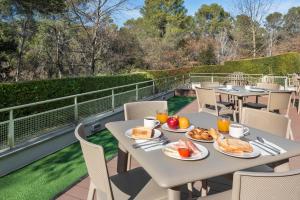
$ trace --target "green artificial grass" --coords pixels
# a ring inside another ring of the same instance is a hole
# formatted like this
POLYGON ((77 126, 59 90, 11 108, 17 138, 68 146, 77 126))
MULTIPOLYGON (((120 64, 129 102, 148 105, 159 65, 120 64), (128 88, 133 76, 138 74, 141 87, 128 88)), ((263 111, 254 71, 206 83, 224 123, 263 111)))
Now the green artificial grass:
MULTIPOLYGON (((77 181, 87 173, 81 150, 79 143, 75 143, 57 152, 52 154, 1 178, 0 179, 0 200, 42 200, 50 199, 69 186, 77 181)), ((103 145, 105 152, 106 159, 112 158, 117 152, 117 142, 108 130, 104 130, 89 137, 88 140, 94 143, 103 145)), ((168 100, 169 112, 170 116, 174 114, 186 105, 196 99, 192 97, 173 97, 168 100)))

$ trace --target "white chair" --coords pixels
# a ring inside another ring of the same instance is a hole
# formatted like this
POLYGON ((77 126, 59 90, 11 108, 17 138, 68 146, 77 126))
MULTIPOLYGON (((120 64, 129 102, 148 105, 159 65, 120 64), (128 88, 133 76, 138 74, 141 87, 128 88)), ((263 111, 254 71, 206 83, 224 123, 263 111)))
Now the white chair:
POLYGON ((140 200, 167 199, 167 190, 162 188, 157 185, 145 171, 141 168, 137 168, 121 174, 116 175, 109 177, 105 159, 103 147, 86 141, 83 137, 85 135, 83 125, 79 124, 75 130, 75 137, 79 140, 82 150, 88 173, 90 177, 91 182, 89 187, 88 200, 93 200, 95 195, 98 200, 107 199, 105 200, 122 199, 138 199, 140 200))

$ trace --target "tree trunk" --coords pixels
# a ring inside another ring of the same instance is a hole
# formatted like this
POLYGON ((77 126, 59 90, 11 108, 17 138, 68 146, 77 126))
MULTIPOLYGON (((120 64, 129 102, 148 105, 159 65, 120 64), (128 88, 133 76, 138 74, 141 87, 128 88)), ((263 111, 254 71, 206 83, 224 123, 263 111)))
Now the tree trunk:
POLYGON ((255 59, 256 56, 256 52, 257 54, 256 50, 257 52, 256 45, 256 29, 254 24, 252 27, 252 40, 253 52, 253 56, 255 59))

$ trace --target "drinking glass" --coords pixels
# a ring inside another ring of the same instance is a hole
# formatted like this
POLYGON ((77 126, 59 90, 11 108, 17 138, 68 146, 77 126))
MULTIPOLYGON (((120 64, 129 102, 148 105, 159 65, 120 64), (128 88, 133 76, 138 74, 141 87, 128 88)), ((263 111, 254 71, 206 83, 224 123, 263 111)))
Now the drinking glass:
POLYGON ((230 117, 229 117, 221 116, 223 117, 218 117, 217 122, 218 131, 222 133, 228 134, 229 132, 229 127, 231 122, 230 121, 230 117))
POLYGON ((156 119, 162 124, 166 123, 168 118, 168 114, 167 110, 158 110, 156 113, 156 119))

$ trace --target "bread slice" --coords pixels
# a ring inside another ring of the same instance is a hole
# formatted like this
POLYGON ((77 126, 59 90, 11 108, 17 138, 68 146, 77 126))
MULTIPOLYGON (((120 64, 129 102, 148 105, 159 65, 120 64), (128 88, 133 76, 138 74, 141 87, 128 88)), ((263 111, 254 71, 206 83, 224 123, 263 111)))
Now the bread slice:
POLYGON ((247 142, 237 139, 222 139, 224 140, 218 139, 217 141, 220 149, 225 152, 235 153, 240 154, 245 153, 249 153, 253 152, 253 149, 251 145, 247 142))
POLYGON ((149 139, 153 137, 153 130, 149 128, 143 127, 135 127, 137 128, 133 128, 132 131, 131 136, 136 139, 149 139))

